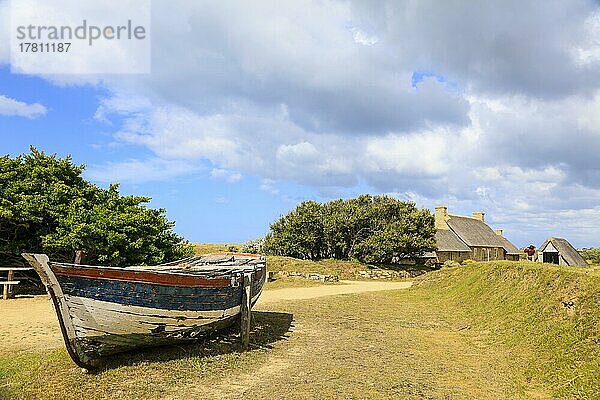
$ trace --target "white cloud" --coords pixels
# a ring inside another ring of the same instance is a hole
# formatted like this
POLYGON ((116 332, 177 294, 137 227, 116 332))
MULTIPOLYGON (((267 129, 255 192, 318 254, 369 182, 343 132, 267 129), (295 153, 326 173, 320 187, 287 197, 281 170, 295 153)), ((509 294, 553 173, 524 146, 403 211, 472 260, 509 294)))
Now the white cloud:
POLYGON ((9 63, 10 59, 10 1, 0 1, 0 64, 9 63))
POLYGON ((449 143, 444 132, 427 132, 408 135, 399 135, 393 134, 380 138, 372 138, 367 141, 365 151, 365 157, 368 163, 366 167, 378 172, 408 173, 407 174, 434 176, 445 172, 448 168, 449 143))
POLYGON ((277 195, 281 192, 274 186, 275 182, 273 180, 269 179, 263 179, 261 180, 260 189, 263 191, 272 195, 277 195))
POLYGON ((47 113, 47 109, 42 104, 36 103, 29 104, 0 94, 0 115, 9 116, 18 116, 27 118, 32 119, 45 115, 47 113))
POLYGON ((377 36, 369 34, 358 28, 353 27, 349 29, 353 34, 353 38, 356 43, 365 46, 372 46, 376 44, 379 40, 377 36))
POLYGON ((151 2, 147 0, 107 0, 101 1, 61 0, 46 1, 42 0, 19 0, 10 2, 10 23, 13 37, 11 51, 11 71, 19 73, 44 75, 49 74, 68 74, 72 77, 78 75, 107 73, 116 74, 150 73, 150 26, 151 2), (85 34, 85 39, 79 39, 76 32, 71 38, 68 34, 61 41, 72 43, 67 52, 44 51, 40 52, 22 51, 17 47, 19 43, 48 41, 47 31, 26 38, 19 42, 15 38, 17 26, 52 27, 70 26, 74 31, 78 29, 83 30, 83 20, 89 30, 85 34), (114 32, 111 39, 92 39, 91 26, 99 30, 111 26, 114 32), (139 26, 144 29, 144 34, 138 39, 130 39, 138 36, 131 32, 123 34, 116 28, 127 25, 131 22, 133 32, 139 26))
POLYGON ((107 183, 121 182, 136 183, 141 183, 155 181, 162 181, 197 172, 202 168, 188 162, 175 160, 166 160, 158 158, 150 158, 148 159, 132 159, 116 162, 108 162, 104 164, 92 165, 85 171, 86 178, 96 182, 107 183))
POLYGON ((211 170, 210 175, 213 178, 218 179, 222 179, 228 182, 229 183, 234 183, 238 182, 242 179, 242 175, 238 172, 232 172, 228 170, 220 168, 215 168, 211 170))
POLYGON ((572 48, 572 55, 576 62, 586 67, 590 67, 594 64, 600 61, 600 10, 598 10, 592 14, 585 20, 583 28, 584 32, 584 39, 577 45, 572 48))
MULTIPOLYGON (((109 89, 110 96, 100 102, 95 118, 114 125, 114 142, 147 148, 156 158, 141 176, 171 176, 193 170, 195 164, 208 162, 214 179, 235 180, 251 174, 261 179, 260 190, 284 197, 279 181, 293 181, 329 194, 352 188, 391 193, 429 207, 443 202, 458 212, 486 209, 491 221, 516 234, 517 241, 575 227, 577 209, 596 221, 600 182, 600 69, 596 68, 598 43, 598 7, 592 3, 547 1, 542 9, 535 2, 509 1, 500 5, 402 1, 389 1, 374 8, 369 2, 341 1, 303 3, 263 1, 249 3, 169 1, 153 1, 153 73, 147 76, 71 77, 71 83, 99 82, 109 89), (431 71, 431 76, 412 87, 413 72, 431 71)), ((600 236, 600 228, 586 227, 588 237, 600 236)))

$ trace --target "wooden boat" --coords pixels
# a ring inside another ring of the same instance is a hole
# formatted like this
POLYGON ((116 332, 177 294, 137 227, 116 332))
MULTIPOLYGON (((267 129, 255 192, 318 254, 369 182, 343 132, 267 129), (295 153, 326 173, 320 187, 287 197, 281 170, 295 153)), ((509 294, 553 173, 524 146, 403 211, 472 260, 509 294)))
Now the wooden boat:
POLYGON ((264 257, 250 254, 222 254, 194 257, 155 266, 143 266, 122 268, 50 262, 46 254, 23 254, 39 275, 53 302, 67 350, 75 363, 85 369, 97 367, 105 356, 141 347, 164 345, 196 339, 204 332, 225 328, 241 318, 248 335, 250 310, 260 295, 266 276, 266 263, 264 257))

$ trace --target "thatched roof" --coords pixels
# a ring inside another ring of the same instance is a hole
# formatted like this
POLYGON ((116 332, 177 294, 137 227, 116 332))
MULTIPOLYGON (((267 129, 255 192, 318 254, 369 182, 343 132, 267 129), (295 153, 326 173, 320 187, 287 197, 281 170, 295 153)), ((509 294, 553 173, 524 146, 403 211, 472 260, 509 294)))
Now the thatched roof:
POLYGON ((542 254, 544 252, 550 243, 552 243, 552 245, 559 253, 568 265, 573 266, 583 266, 587 265, 587 263, 574 247, 564 238, 557 238, 551 237, 546 240, 540 247, 538 251, 542 254))
POLYGON ((505 243, 491 228, 482 221, 470 217, 456 216, 452 215, 447 221, 448 225, 461 240, 471 247, 504 247, 505 243))
POLYGON ((438 251, 468 252, 472 250, 452 231, 447 229, 438 229, 436 233, 436 240, 438 251))
POLYGON ((504 249, 505 249, 507 254, 515 255, 519 255, 523 253, 523 251, 518 248, 504 237, 500 235, 498 235, 498 236, 504 244, 503 245, 504 249))
MULTIPOLYGON (((482 221, 474 218, 454 215, 450 215, 446 222, 451 231, 446 231, 451 232, 456 239, 464 245, 471 247, 493 247, 504 248, 507 254, 517 255, 522 252, 503 236, 498 234, 482 221)), ((455 239, 446 234, 442 235, 446 235, 441 241, 445 247, 452 248, 450 241, 455 239)), ((470 251, 468 250, 445 250, 448 251, 470 251)), ((438 240, 438 247, 440 247, 440 240, 438 240)), ((442 229, 437 232, 444 232, 442 229)))

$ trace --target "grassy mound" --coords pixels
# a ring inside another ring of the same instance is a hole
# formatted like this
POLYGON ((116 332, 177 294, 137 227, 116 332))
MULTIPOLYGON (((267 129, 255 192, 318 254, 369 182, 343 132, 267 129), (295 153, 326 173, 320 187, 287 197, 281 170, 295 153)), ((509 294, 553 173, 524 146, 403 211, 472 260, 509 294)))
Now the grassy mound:
POLYGON ((223 244, 201 243, 194 243, 194 251, 196 255, 199 255, 215 253, 225 253, 229 252, 233 249, 234 252, 240 251, 241 245, 237 244, 227 244, 221 243, 223 244))
POLYGON ((600 271, 586 268, 573 268, 528 262, 490 262, 485 263, 473 263, 463 266, 441 270, 426 275, 413 290, 464 311, 478 328, 491 330, 496 340, 509 346, 521 361, 525 360, 526 380, 551 390, 553 397, 564 398, 596 398, 600 392, 600 271))
POLYGON ((357 272, 369 269, 367 265, 354 261, 346 261, 330 259, 316 261, 308 260, 302 260, 294 258, 281 256, 267 256, 267 266, 270 271, 283 271, 290 272, 313 273, 332 275, 336 275, 343 279, 356 279, 357 272))

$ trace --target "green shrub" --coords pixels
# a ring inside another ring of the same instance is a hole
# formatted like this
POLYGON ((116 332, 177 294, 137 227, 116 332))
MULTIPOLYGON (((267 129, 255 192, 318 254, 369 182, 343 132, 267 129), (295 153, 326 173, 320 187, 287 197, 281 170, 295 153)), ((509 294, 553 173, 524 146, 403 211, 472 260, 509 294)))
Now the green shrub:
POLYGON ((191 245, 173 232, 174 223, 166 219, 165 209, 153 209, 145 207, 151 198, 136 196, 123 196, 119 194, 118 185, 112 185, 107 189, 100 188, 81 177, 85 167, 73 164, 70 157, 58 158, 31 148, 30 154, 25 154, 12 158, 8 156, 0 157, 0 252, 16 256, 23 252, 46 252, 55 260, 72 261, 75 250, 86 251, 86 262, 115 265, 154 264, 194 254, 191 245))

